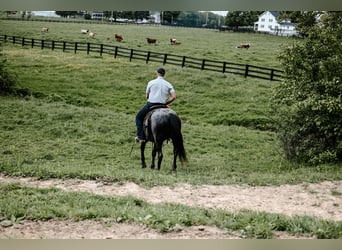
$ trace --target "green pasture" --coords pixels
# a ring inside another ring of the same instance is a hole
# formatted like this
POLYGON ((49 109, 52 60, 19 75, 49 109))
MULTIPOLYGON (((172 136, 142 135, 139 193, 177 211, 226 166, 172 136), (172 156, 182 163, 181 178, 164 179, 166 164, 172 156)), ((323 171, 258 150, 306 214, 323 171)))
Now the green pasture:
MULTIPOLYGON (((170 175, 172 155, 172 144, 166 144, 164 161, 160 172, 140 169, 139 145, 135 145, 131 154, 132 140, 135 135, 135 114, 145 102, 144 93, 148 81, 155 77, 155 71, 159 64, 146 64, 139 61, 134 61, 90 54, 55 51, 6 44, 2 47, 10 69, 17 76, 22 88, 28 89, 31 95, 24 98, 1 97, 1 140, 0 171, 9 174, 36 176, 42 178, 82 178, 86 179, 103 178, 115 181, 132 181, 146 185, 170 185, 183 182, 194 184, 220 184, 243 183, 254 185, 276 185, 288 183, 315 182, 342 178, 339 166, 334 165, 313 167, 291 164, 285 161, 273 130, 274 125, 270 112, 269 100, 276 83, 268 81, 166 65, 167 79, 175 85, 178 98, 172 105, 183 121, 183 132, 189 163, 179 167, 177 176, 170 175)), ((100 25, 96 24, 92 29, 103 30, 116 27, 129 30, 134 29, 137 36, 143 36, 152 31, 157 35, 170 30, 187 33, 204 32, 218 36, 231 35, 209 30, 170 28, 153 27, 100 25)), ((40 32, 41 22, 26 22, 2 21, 6 31, 12 26, 11 35, 44 36, 40 32)), ((76 24, 50 23, 51 31, 46 35, 53 36, 56 27, 71 32, 76 40, 78 31, 85 25, 76 24)), ((237 39, 241 36, 253 38, 253 34, 236 34, 237 39)), ((146 151, 146 155, 150 157, 151 144, 146 151)), ((163 47, 159 45, 152 47, 161 51, 163 47)), ((279 39, 278 46, 288 38, 279 39)), ((164 45, 170 49, 172 45, 164 45)))
MULTIPOLYGON (((135 131, 135 113, 145 103, 144 94, 147 81, 155 76, 156 65, 104 57, 27 48, 10 45, 5 45, 4 50, 11 69, 17 76, 22 87, 29 89, 33 95, 24 98, 2 97, 1 108, 1 172, 9 174, 36 176, 42 178, 81 178, 88 179, 103 178, 115 181, 132 181, 146 185, 170 185, 182 182, 197 184, 219 184, 246 183, 252 185, 274 185, 307 181, 314 182, 329 179, 339 179, 341 174, 337 166, 321 166, 314 168, 290 164, 282 159, 282 154, 277 145, 276 135, 272 131, 272 120, 269 114, 268 100, 274 83, 265 81, 174 67, 166 67, 168 80, 174 83, 178 97, 172 106, 183 120, 183 132, 189 163, 183 166, 179 165, 178 174, 174 176, 170 174, 172 149, 171 144, 166 144, 164 161, 160 172, 140 169, 139 146, 135 145, 130 158, 130 151, 135 131)), ((145 152, 149 158, 151 145, 145 152)))
POLYGON ((126 48, 165 53, 202 59, 207 59, 238 63, 280 69, 280 65, 277 59, 277 55, 280 51, 280 45, 284 45, 294 42, 293 38, 288 38, 259 34, 223 32, 212 29, 186 28, 182 28, 163 26, 152 26, 108 24, 91 24, 69 23, 43 22, 7 21, 0 21, 2 34, 31 38, 73 42, 87 42, 117 45, 126 48), (81 29, 88 29, 96 33, 95 38, 91 38, 87 35, 80 33, 81 29), (235 48, 242 43, 251 43, 252 47, 248 50, 235 48), (146 37, 156 38, 158 41, 156 45, 147 44, 146 37), (170 38, 176 38, 182 45, 170 46, 170 38), (117 42, 114 37, 116 33, 122 34, 124 38, 123 42, 117 42), (47 33, 41 31, 42 27, 49 27, 49 32, 47 33))
MULTIPOLYGON (((293 164, 285 161, 275 133, 269 102, 275 82, 166 65, 166 79, 173 83, 177 92, 177 100, 171 105, 183 121, 182 131, 189 162, 183 165, 179 164, 177 174, 171 174, 172 154, 172 144, 164 144, 164 158, 161 170, 141 169, 139 144, 135 144, 130 156, 133 139, 135 135, 135 114, 145 102, 144 93, 148 81, 155 77, 155 70, 162 65, 112 57, 93 54, 54 51, 9 44, 2 45, 10 71, 16 75, 25 96, 0 96, 0 174, 16 176, 30 176, 42 179, 51 178, 67 179, 72 178, 105 180, 120 183, 131 181, 144 186, 167 185, 187 183, 195 185, 216 184, 279 185, 342 179, 341 165, 320 165, 315 167, 293 164)), ((103 198, 86 194, 67 194, 56 190, 22 189, 16 186, 0 184, 0 197, 7 200, 0 205, 0 217, 17 218, 24 216, 31 219, 71 218, 76 219, 116 217, 121 221, 142 222, 151 227, 166 231, 171 230, 176 223, 185 226, 200 224, 215 225, 232 230, 244 230, 246 237, 270 238, 272 230, 286 231, 292 234, 313 234, 319 237, 341 238, 340 224, 303 217, 293 219, 280 216, 246 211, 238 214, 228 214, 221 211, 211 211, 170 204, 152 206, 132 197, 122 198, 103 198), (117 212, 109 211, 107 206, 118 207, 117 212), (41 197, 48 197, 52 205, 48 205, 41 197), (32 207, 32 210, 19 210, 20 207, 32 207)), ((95 25, 30 22, 0 21, 1 32, 9 35, 75 41, 85 41, 91 39, 80 34, 80 28, 88 28, 98 33, 94 41, 116 44, 113 33, 123 33, 126 41, 119 46, 205 58, 231 61, 269 67, 278 67, 277 55, 281 45, 294 42, 287 38, 249 34, 221 33, 215 30, 170 28, 166 27, 115 25, 95 25), (239 42, 252 42, 251 50, 238 50, 233 47, 239 42), (158 45, 147 45, 145 39, 149 35, 162 40, 158 45), (167 41, 172 35, 183 42, 180 46, 170 46, 167 41), (41 26, 49 26, 49 33, 40 33, 41 26)), ((150 163, 151 143, 146 150, 147 162, 150 163)))

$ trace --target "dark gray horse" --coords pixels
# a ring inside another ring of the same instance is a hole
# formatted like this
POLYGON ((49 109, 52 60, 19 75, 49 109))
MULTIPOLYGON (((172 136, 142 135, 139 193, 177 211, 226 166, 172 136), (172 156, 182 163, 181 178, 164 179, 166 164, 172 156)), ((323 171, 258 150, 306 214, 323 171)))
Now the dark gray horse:
POLYGON ((154 169, 155 167, 155 157, 158 152, 158 170, 160 170, 161 164, 163 157, 162 147, 165 140, 171 139, 173 144, 173 155, 174 155, 172 171, 176 172, 177 167, 176 162, 177 156, 182 163, 187 161, 186 153, 184 148, 183 141, 183 137, 181 131, 181 121, 177 114, 173 110, 166 108, 159 108, 151 111, 146 117, 144 123, 144 133, 146 141, 141 143, 141 156, 142 168, 146 168, 145 157, 144 153, 146 144, 149 141, 153 143, 151 168, 154 169))

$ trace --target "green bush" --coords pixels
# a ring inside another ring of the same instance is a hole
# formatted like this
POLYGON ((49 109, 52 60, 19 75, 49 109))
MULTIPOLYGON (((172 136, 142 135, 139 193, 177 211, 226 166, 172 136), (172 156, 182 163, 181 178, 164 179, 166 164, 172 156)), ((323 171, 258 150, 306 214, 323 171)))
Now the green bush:
POLYGON ((15 88, 17 83, 17 81, 15 75, 9 73, 9 72, 6 66, 6 59, 2 51, 2 45, 0 42, 0 94, 12 94, 16 92, 15 88))
MULTIPOLYGON (((342 27, 341 23, 332 25, 327 21, 311 28, 306 38, 293 44, 293 46, 286 47, 280 57, 286 73, 286 80, 277 87, 273 99, 273 108, 275 112, 278 126, 278 134, 284 150, 286 158, 299 162, 304 162, 316 165, 322 163, 337 162, 342 160, 342 87, 341 83, 342 69, 342 46, 341 42, 342 36, 342 27)), ((328 17, 333 15, 326 12, 328 17)), ((324 20, 332 20, 328 18, 324 20)))

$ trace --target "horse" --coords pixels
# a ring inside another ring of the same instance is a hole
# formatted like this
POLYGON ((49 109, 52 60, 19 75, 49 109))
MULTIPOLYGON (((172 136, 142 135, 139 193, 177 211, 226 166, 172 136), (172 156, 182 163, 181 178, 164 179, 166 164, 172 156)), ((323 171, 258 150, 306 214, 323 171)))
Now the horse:
POLYGON ((187 162, 187 158, 185 149, 183 143, 183 137, 181 131, 181 121, 176 112, 168 108, 157 108, 150 111, 146 116, 144 120, 143 127, 145 139, 141 144, 141 158, 142 168, 146 168, 145 156, 144 154, 146 143, 149 141, 153 143, 151 169, 155 169, 155 158, 158 152, 158 170, 160 170, 161 165, 163 157, 162 147, 165 140, 172 140, 173 146, 173 164, 172 168, 173 172, 176 172, 177 166, 176 162, 177 156, 182 163, 187 162))

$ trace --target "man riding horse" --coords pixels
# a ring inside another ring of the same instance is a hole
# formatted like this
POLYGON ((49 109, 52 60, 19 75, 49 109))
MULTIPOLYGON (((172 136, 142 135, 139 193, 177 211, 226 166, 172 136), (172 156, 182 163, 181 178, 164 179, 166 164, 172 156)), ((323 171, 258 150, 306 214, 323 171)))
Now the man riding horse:
POLYGON ((171 83, 164 79, 165 72, 165 68, 159 68, 156 72, 156 79, 150 81, 147 85, 146 92, 146 96, 147 102, 136 115, 137 136, 134 139, 138 142, 145 142, 146 138, 144 137, 143 126, 143 122, 146 115, 150 110, 154 106, 166 106, 171 103, 176 99, 176 93, 174 88, 171 83))

